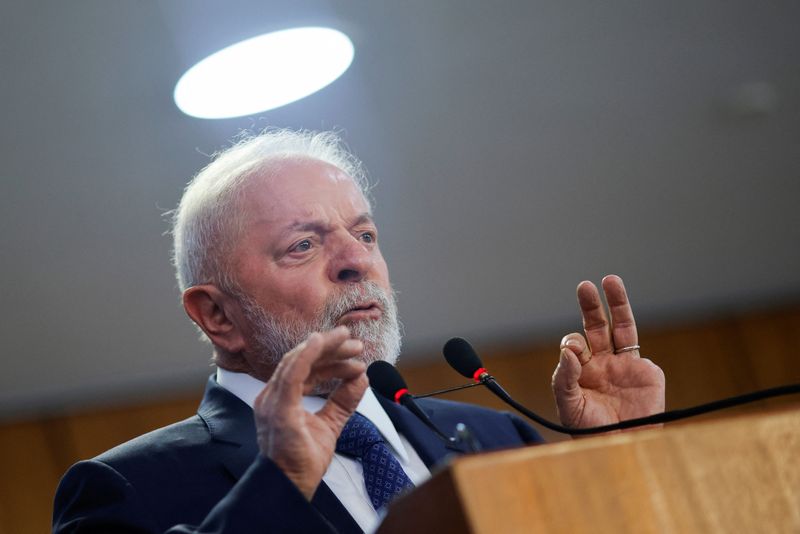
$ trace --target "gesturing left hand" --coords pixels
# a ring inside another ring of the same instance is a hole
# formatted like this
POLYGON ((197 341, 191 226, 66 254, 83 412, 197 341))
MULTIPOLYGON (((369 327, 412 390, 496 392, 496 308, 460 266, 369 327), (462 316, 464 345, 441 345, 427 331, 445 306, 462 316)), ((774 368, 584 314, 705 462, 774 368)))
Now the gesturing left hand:
POLYGON ((663 371, 651 361, 640 357, 638 346, 638 335, 631 307, 621 278, 609 274, 602 282, 611 317, 610 325, 596 286, 587 280, 578 285, 577 296, 583 319, 585 338, 579 333, 570 333, 562 339, 559 363, 553 375, 552 386, 560 419, 563 425, 574 428, 581 428, 604 425, 664 411, 665 381, 663 371))

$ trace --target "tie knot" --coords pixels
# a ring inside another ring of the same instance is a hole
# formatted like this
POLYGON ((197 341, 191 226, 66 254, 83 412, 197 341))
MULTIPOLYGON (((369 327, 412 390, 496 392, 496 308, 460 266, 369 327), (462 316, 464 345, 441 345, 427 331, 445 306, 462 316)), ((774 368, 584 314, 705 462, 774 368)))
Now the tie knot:
POLYGON ((361 459, 372 446, 378 443, 384 443, 385 441, 375 425, 368 419, 356 411, 348 421, 344 427, 337 441, 336 452, 361 459))

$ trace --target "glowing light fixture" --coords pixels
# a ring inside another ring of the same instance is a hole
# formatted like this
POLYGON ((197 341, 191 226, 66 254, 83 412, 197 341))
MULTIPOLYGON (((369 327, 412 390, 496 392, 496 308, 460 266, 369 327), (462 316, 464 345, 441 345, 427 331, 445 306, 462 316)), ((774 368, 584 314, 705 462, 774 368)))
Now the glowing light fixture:
POLYGON ((354 53, 353 44, 347 36, 337 30, 319 27, 305 27, 285 30, 262 35, 229 46, 205 58, 189 69, 177 82, 174 92, 175 104, 185 113, 194 117, 214 119, 236 117, 262 112, 288 104, 311 94, 328 85, 344 73, 351 64, 354 53))

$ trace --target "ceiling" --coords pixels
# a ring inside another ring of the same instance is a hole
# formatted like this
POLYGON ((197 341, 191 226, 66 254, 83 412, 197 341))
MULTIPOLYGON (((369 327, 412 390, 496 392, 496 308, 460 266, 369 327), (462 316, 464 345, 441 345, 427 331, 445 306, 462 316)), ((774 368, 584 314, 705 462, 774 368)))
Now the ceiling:
POLYGON ((406 330, 406 359, 438 358, 442 342, 459 334, 483 344, 500 340, 546 340, 556 347, 561 334, 579 326, 573 292, 577 282, 613 272, 625 277, 640 324, 675 322, 800 301, 800 31, 800 4, 794 1, 565 2, 452 0, 391 2, 201 1, 120 2, 43 0, 38 2, 4 2, 0 8, 0 154, 0 275, 4 372, 0 381, 0 416, 8 417, 198 386, 209 371, 209 347, 202 344, 181 309, 169 260, 170 245, 164 213, 175 206, 188 179, 240 130, 277 126, 339 130, 366 165, 375 184, 376 214, 406 330), (300 25, 332 26, 350 35, 357 49, 353 65, 343 77, 312 97, 258 116, 212 122, 183 116, 172 103, 172 86, 187 67, 224 45, 265 32, 300 25))

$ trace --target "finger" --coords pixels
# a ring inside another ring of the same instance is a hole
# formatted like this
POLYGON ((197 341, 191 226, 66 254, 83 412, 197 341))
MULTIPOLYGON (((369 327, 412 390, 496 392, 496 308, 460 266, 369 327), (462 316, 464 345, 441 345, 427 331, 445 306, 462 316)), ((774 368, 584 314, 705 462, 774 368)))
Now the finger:
POLYGON ((357 354, 360 349, 360 341, 350 339, 350 333, 346 326, 341 326, 329 331, 321 333, 317 332, 310 334, 307 339, 284 356, 270 380, 275 380, 282 383, 296 384, 304 382, 316 366, 330 360, 338 360, 352 357, 357 354))
POLYGON ((313 359, 311 372, 314 373, 317 369, 326 365, 357 357, 363 353, 364 347, 362 340, 350 338, 343 341, 338 344, 334 343, 327 346, 323 345, 322 351, 319 358, 313 359))
POLYGON ((587 343, 582 335, 578 333, 571 333, 563 337, 560 344, 561 349, 569 348, 577 357, 581 364, 581 365, 585 365, 591 360, 592 356, 591 350, 589 348, 587 343))
POLYGON ((330 390, 330 384, 334 381, 340 381, 353 379, 366 371, 366 366, 363 362, 353 359, 348 360, 332 362, 316 369, 304 384, 304 395, 319 394, 318 386, 323 385, 327 385, 325 393, 330 390))
POLYGON ((360 373, 352 377, 342 380, 340 384, 331 392, 321 410, 317 412, 317 416, 327 421, 331 428, 335 431, 337 435, 340 433, 347 421, 355 411, 369 384, 366 373, 366 366, 364 365, 360 373))
POLYGON ((319 334, 322 340, 321 353, 318 358, 313 358, 313 360, 335 358, 340 359, 353 356, 341 354, 340 350, 343 345, 352 341, 357 341, 352 338, 349 329, 345 326, 340 326, 330 330, 319 334))
MULTIPOLYGON (((607 275, 602 282, 611 317, 611 328, 614 347, 620 349, 638 344, 638 335, 633 313, 622 279, 615 275, 607 275)), ((631 351, 631 355, 638 356, 638 351, 631 351)))
POLYGON ((324 333, 312 333, 307 339, 284 356, 270 378, 266 387, 256 399, 256 403, 260 406, 268 396, 272 399, 271 405, 279 412, 278 407, 299 406, 305 390, 305 384, 311 375, 312 367, 316 361, 325 356, 329 357, 338 355, 336 351, 350 336, 349 330, 343 326, 324 333))
POLYGON ((286 406, 299 405, 303 392, 303 384, 309 373, 313 359, 321 355, 322 341, 321 334, 313 333, 304 341, 285 355, 281 360, 264 388, 255 400, 254 407, 257 415, 262 412, 267 416, 274 412, 279 414, 283 411, 277 408, 280 406, 286 406))
POLYGON ((595 354, 614 351, 609 328, 609 324, 604 307, 597 288, 591 281, 582 281, 577 288, 577 296, 582 315, 583 325, 587 340, 591 351, 595 354))
POLYGON ((311 364, 310 377, 330 366, 336 366, 342 363, 356 361, 363 352, 363 342, 355 339, 346 340, 335 352, 322 355, 311 364))
POLYGON ((313 362, 310 372, 304 383, 303 395, 318 394, 322 391, 316 388, 326 382, 325 393, 331 390, 331 381, 349 378, 365 370, 365 364, 355 358, 363 353, 364 347, 362 340, 352 339, 345 339, 339 346, 333 345, 328 347, 320 357, 313 362))

